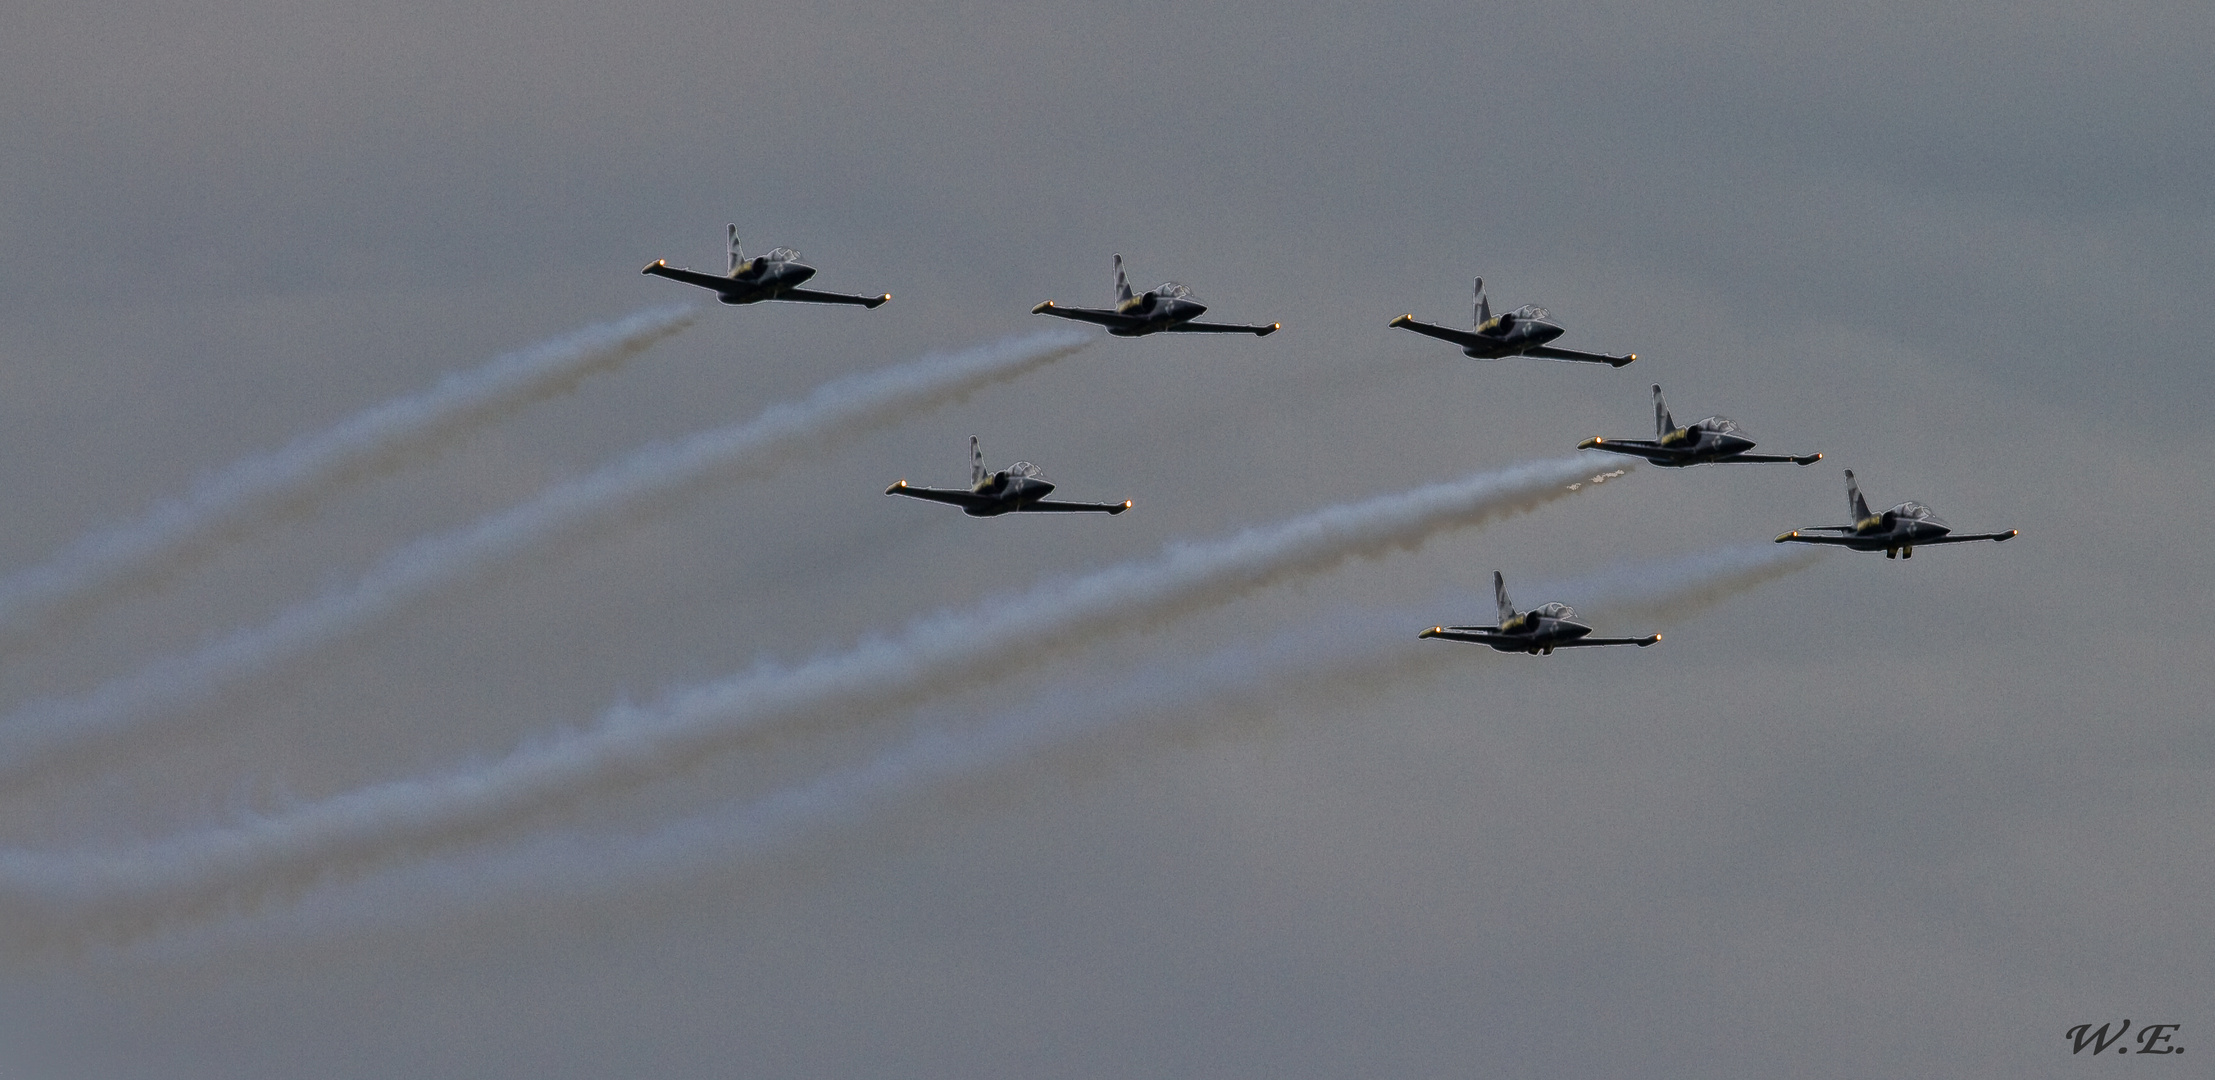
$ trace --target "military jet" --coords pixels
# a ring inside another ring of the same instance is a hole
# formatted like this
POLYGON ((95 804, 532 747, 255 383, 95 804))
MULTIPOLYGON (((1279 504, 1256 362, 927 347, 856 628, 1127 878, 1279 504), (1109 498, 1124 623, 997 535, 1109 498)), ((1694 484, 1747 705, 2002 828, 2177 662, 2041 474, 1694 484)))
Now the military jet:
POLYGON ((1637 354, 1617 355, 1590 353, 1553 348, 1545 344, 1564 334, 1564 327, 1548 320, 1546 309, 1528 305, 1497 316, 1492 315, 1481 277, 1475 283, 1475 331, 1465 331, 1419 322, 1409 313, 1391 320, 1390 325, 1460 345, 1467 356, 1476 359, 1498 359, 1519 356, 1551 360, 1597 362, 1619 367, 1637 360, 1637 354))
POLYGON ((1653 386, 1657 440, 1649 441, 1591 438, 1578 444, 1578 449, 1592 449, 1638 457, 1665 468, 1688 467, 1711 463, 1757 463, 1790 462, 1803 466, 1822 459, 1821 453, 1804 456, 1746 454, 1755 444, 1732 420, 1715 415, 1679 429, 1664 402, 1660 385, 1653 386))
POLYGON ((1055 489, 1055 485, 1044 479, 1039 469, 1029 462, 1017 462, 1004 470, 989 473, 985 467, 978 437, 971 435, 972 483, 968 490, 915 488, 903 480, 886 488, 885 495, 900 495, 961 506, 965 514, 975 517, 997 516, 1014 512, 1037 513, 1078 513, 1095 512, 1116 515, 1129 509, 1133 503, 1127 500, 1118 504, 1071 503, 1047 501, 1043 498, 1055 489))
POLYGON ((2019 530, 1958 536, 1925 505, 1908 501, 1879 514, 1871 514, 1851 470, 1845 471, 1851 509, 1856 519, 1853 524, 1813 527, 1780 535, 1774 541, 1842 546, 1861 551, 1885 550, 1887 558, 1911 558, 1915 546, 1985 541, 2003 542, 2019 535, 2019 530), (1810 533, 1835 533, 1840 535, 1806 535, 1810 533))
POLYGON ((728 271, 721 277, 669 266, 661 259, 646 266, 642 272, 713 290, 723 304, 740 305, 772 300, 856 305, 871 309, 890 301, 890 293, 873 296, 836 294, 797 288, 816 274, 815 268, 799 262, 800 253, 790 248, 776 248, 763 255, 748 259, 742 251, 735 223, 728 226, 728 271))
POLYGON ((1281 322, 1262 325, 1216 324, 1192 321, 1207 310, 1184 285, 1169 281, 1144 294, 1135 294, 1127 281, 1120 254, 1114 256, 1117 303, 1113 310, 1059 307, 1051 299, 1035 306, 1031 312, 1103 325, 1112 336, 1135 337, 1161 332, 1182 333, 1248 333, 1264 337, 1281 329, 1281 322))
POLYGON ((1643 638, 1592 638, 1592 627, 1572 621, 1573 609, 1562 603, 1549 603, 1519 614, 1506 594, 1503 576, 1495 570, 1494 579, 1499 626, 1436 626, 1420 633, 1421 638, 1439 638, 1483 644, 1502 652, 1526 652, 1533 655, 1550 654, 1557 648, 1622 645, 1649 646, 1661 640, 1659 633, 1643 638))

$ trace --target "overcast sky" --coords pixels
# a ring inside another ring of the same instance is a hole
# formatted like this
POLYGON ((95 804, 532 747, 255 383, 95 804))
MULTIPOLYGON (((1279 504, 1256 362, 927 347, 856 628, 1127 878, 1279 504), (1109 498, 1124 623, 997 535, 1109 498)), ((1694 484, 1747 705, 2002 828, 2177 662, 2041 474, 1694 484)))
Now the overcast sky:
POLYGON ((97 852, 283 813, 379 782, 462 773, 696 684, 896 636, 910 621, 1354 500, 1569 452, 1588 435, 1645 436, 1657 381, 1682 421, 1723 412, 1775 452, 1825 452, 1821 464, 1639 470, 1602 489, 1066 649, 1012 649, 986 674, 808 736, 720 750, 462 844, 437 846, 0 960, 0 1073, 33 1078, 1099 1077, 2043 1075, 2076 1067, 2063 1032, 2082 1022, 2183 1023, 2176 1044, 2215 1055, 2215 749, 2209 441, 2215 270, 2215 7, 2186 3, 1953 6, 1644 2, 1132 5, 567 3, 23 0, 0 37, 0 575, 28 569, 218 472, 502 354, 697 293, 639 266, 720 268, 725 221, 755 250, 799 247, 827 290, 894 294, 885 308, 722 307, 617 369, 225 540, 215 555, 0 653, 0 711, 86 691, 352 582, 400 543, 457 529, 644 444, 743 419, 837 377, 1046 329, 1034 303, 1103 304, 1118 251, 1138 284, 1182 280, 1224 320, 1285 323, 1277 336, 1109 339, 1022 377, 831 442, 776 470, 702 485, 471 579, 75 766, 0 785, 0 848, 97 852), (1608 602, 1623 564, 1679 560, 1843 519, 1845 467, 1879 508, 1914 498, 1963 531, 2024 530, 2015 542, 1924 549, 1910 562, 1839 551, 1693 611, 1608 602), (1092 726, 830 806, 761 844, 736 842, 746 810, 933 738, 1092 726), (1497 307, 1545 304, 1574 348, 1641 354, 1629 368, 1476 360, 1385 324, 1399 313, 1458 326, 1481 274, 1497 307), (1037 461, 1069 498, 1136 501, 1127 516, 979 519, 878 493, 891 481, 958 484, 972 432, 991 463, 1037 461), (1667 632, 1663 645, 1521 657, 1414 637, 1429 624, 1489 622, 1494 568, 1525 605, 1570 597, 1603 633, 1667 632), (1268 670, 1203 692, 1195 667, 1226 648, 1268 670))

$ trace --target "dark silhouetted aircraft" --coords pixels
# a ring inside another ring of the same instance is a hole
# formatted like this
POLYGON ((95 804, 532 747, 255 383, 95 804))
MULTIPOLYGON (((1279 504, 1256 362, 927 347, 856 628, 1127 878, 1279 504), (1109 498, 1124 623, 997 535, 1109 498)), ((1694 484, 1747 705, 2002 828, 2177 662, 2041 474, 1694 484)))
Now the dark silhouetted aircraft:
POLYGON ((1907 501, 1879 514, 1871 514, 1851 470, 1845 471, 1851 508, 1856 520, 1853 524, 1812 527, 1783 534, 1774 541, 1842 546, 1861 551, 1885 550, 1888 558, 1911 558, 1915 546, 1985 541, 2003 542, 2019 535, 2019 530, 1958 536, 1925 505, 1907 501), (1810 533, 1830 533, 1839 535, 1806 535, 1810 533))
POLYGON ((1009 513, 1096 513, 1119 514, 1132 507, 1130 501, 1114 504, 1071 503, 1046 501, 1044 497, 1054 491, 1055 485, 1044 479, 1037 467, 1029 462, 1017 462, 1004 470, 988 473, 984 465, 978 438, 974 434, 971 438, 972 484, 968 490, 915 488, 903 480, 887 488, 885 494, 906 496, 960 506, 966 515, 980 517, 997 516, 1009 513))
POLYGON ((715 291, 723 304, 740 305, 772 300, 816 303, 856 305, 872 309, 889 301, 890 293, 873 296, 836 294, 797 288, 816 274, 816 269, 800 262, 797 250, 779 247, 749 260, 742 252, 735 224, 730 224, 728 246, 729 270, 721 277, 668 266, 659 259, 642 269, 644 274, 659 276, 715 291))
POLYGON ((1169 281, 1144 294, 1134 294, 1125 275, 1120 254, 1114 256, 1117 303, 1113 310, 1058 307, 1051 299, 1035 306, 1031 312, 1103 325, 1112 336, 1137 337, 1161 332, 1182 333, 1248 333, 1263 337, 1282 328, 1280 323, 1261 325, 1211 324, 1192 321, 1207 310, 1184 285, 1169 281))
POLYGON ((1419 322, 1410 313, 1397 317, 1389 324, 1462 346, 1465 355, 1475 359, 1498 359, 1519 356, 1553 360, 1595 362, 1620 367, 1637 360, 1637 354, 1608 355, 1553 348, 1545 344, 1564 334, 1564 327, 1549 321, 1545 309, 1530 305, 1496 316, 1492 315, 1481 277, 1475 283, 1475 330, 1465 331, 1419 322))
POLYGON ((1549 603, 1519 614, 1506 594, 1503 576, 1495 570, 1495 593, 1499 624, 1495 626, 1436 626, 1422 632, 1420 638, 1439 638, 1483 644, 1502 652, 1552 653, 1556 648, 1621 645, 1648 646, 1661 640, 1659 634, 1641 638, 1592 638, 1592 627, 1572 621, 1574 610, 1561 603, 1549 603))
POLYGON ((1711 463, 1756 463, 1789 462, 1804 466, 1822 459, 1821 453, 1804 456, 1746 454, 1755 444, 1732 420, 1715 415, 1679 429, 1664 403, 1660 385, 1653 386, 1657 440, 1649 441, 1590 438, 1579 444, 1579 449, 1593 449, 1643 458, 1660 467, 1687 467, 1711 463))

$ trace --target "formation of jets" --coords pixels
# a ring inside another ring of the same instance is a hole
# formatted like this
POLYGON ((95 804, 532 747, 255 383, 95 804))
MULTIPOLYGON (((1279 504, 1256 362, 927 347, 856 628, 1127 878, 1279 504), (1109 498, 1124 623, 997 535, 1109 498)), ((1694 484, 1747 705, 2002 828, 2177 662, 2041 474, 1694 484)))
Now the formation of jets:
MULTIPOLYGON (((1625 366, 1639 355, 1583 352, 1551 346, 1566 330, 1532 304, 1494 315, 1481 277, 1476 279, 1472 329, 1462 330, 1417 321, 1412 314, 1401 314, 1387 325, 1453 343, 1472 359, 1526 358, 1625 366)), ((672 267, 657 259, 642 272, 712 290, 721 303, 736 305, 781 301, 877 307, 892 299, 889 293, 872 296, 821 292, 800 288, 818 272, 800 261, 798 251, 780 247, 752 259, 743 254, 736 225, 728 225, 728 269, 720 276, 672 267)), ((1656 438, 1643 440, 1591 437, 1577 449, 1637 457, 1664 469, 1735 463, 1814 463, 1824 455, 1753 454, 1756 442, 1734 422, 1717 414, 1679 428, 1657 384, 1652 387, 1656 438)), ((1033 307, 1032 313, 1101 325, 1114 337, 1137 337, 1160 333, 1274 334, 1282 325, 1198 322, 1207 309, 1185 286, 1170 281, 1143 293, 1132 290, 1119 253, 1113 257, 1115 301, 1113 308, 1064 307, 1049 299, 1033 307)), ((1887 558, 1912 558, 1916 546, 2011 540, 2019 530, 1957 535, 1925 505, 1905 501, 1879 514, 1870 512, 1851 470, 1845 471, 1853 523, 1806 527, 1777 536, 1776 542, 1838 546, 1859 551, 1885 550, 1887 558)), ((1033 464, 1021 460, 998 472, 986 469, 977 436, 971 435, 971 482, 967 489, 914 487, 902 479, 884 493, 949 504, 976 518, 1017 513, 1123 513, 1133 503, 1084 503, 1047 500, 1055 488, 1033 464)), ((1519 613, 1508 598, 1501 573, 1493 572, 1498 623, 1490 626, 1432 626, 1418 636, 1482 644, 1499 651, 1546 655, 1559 648, 1622 645, 1645 647, 1659 642, 1660 634, 1637 638, 1599 638, 1564 604, 1550 603, 1519 613)))

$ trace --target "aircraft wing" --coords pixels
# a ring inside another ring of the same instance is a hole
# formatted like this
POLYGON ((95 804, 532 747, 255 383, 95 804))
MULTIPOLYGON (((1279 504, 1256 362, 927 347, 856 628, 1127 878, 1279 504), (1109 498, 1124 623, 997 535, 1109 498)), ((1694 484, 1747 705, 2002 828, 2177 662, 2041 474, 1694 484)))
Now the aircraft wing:
POLYGON ((1213 324, 1194 322, 1184 322, 1167 327, 1164 332, 1175 333, 1247 333, 1259 336, 1267 336, 1281 328, 1281 323, 1261 325, 1213 324))
POLYGON ((1523 350, 1519 355, 1550 360, 1606 363, 1616 367, 1624 366, 1636 360, 1638 354, 1614 355, 1590 353, 1544 346, 1533 346, 1523 350))
POLYGON ((662 260, 658 260, 642 269, 642 274, 660 276, 722 293, 733 288, 738 284, 730 278, 696 272, 687 269, 671 268, 662 260))
POLYGON ((1986 541, 2003 542, 2019 535, 2019 530, 2009 530, 2004 532, 1995 533, 1963 535, 1951 534, 1936 539, 1919 541, 1913 546, 1919 547, 1940 544, 1986 541))
POLYGON ((1050 300, 1041 303, 1032 309, 1032 314, 1045 314, 1067 319, 1092 323, 1115 329, 1128 329, 1142 324, 1142 320, 1110 310, 1061 307, 1050 300))
POLYGON ((815 303, 856 305, 872 309, 888 302, 891 296, 888 292, 874 297, 820 292, 795 288, 787 290, 777 295, 774 299, 815 303))
POLYGON ((1105 504, 1077 503, 1040 500, 1018 506, 1018 512, 1071 513, 1098 512, 1112 515, 1119 514, 1130 508, 1132 504, 1129 500, 1118 504, 1105 504))
POLYGON ((1612 439, 1593 437, 1578 444, 1578 449, 1595 449, 1651 459, 1656 456, 1671 458, 1677 458, 1683 456, 1677 449, 1662 446, 1655 441, 1612 439))
POLYGON ((1419 638, 1437 638, 1490 645, 1497 644, 1519 645, 1524 639, 1496 633, 1492 627, 1434 627, 1420 633, 1419 638))
POLYGON ((1642 648, 1657 643, 1662 635, 1656 634, 1643 638, 1604 638, 1584 637, 1556 643, 1549 647, 1558 649, 1588 646, 1607 646, 1630 645, 1642 648))
POLYGON ((1822 459, 1823 455, 1819 453, 1805 456, 1741 454, 1722 457, 1714 459, 1716 463, 1740 462, 1745 463, 1774 463, 1789 462, 1803 466, 1811 464, 1822 459))
POLYGON ((996 505, 997 500, 965 490, 920 488, 909 486, 904 480, 887 487, 885 494, 890 495, 900 495, 970 508, 996 505))
MULTIPOLYGON (((1829 545, 1848 545, 1854 542, 1856 538, 1848 535, 1808 535, 1812 530, 1803 529, 1793 531, 1779 536, 1773 541, 1777 543, 1790 542, 1829 545)), ((1839 528, 1837 527, 1816 527, 1820 529, 1839 528)))
POLYGON ((1420 322, 1413 319, 1412 315, 1403 314, 1390 322, 1390 326, 1404 328, 1423 335, 1451 342, 1464 348, 1483 346, 1489 347, 1497 345, 1497 341, 1483 338, 1474 333, 1420 322))

